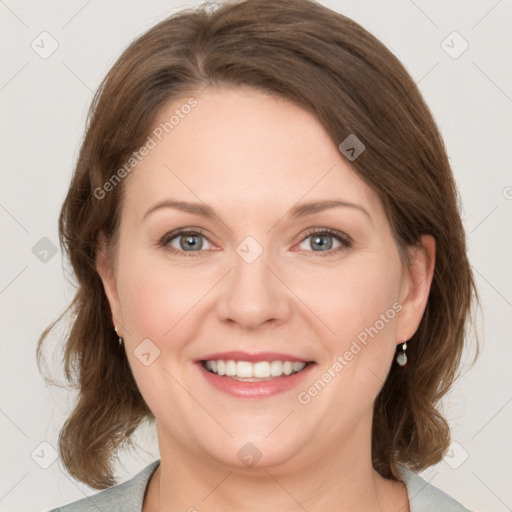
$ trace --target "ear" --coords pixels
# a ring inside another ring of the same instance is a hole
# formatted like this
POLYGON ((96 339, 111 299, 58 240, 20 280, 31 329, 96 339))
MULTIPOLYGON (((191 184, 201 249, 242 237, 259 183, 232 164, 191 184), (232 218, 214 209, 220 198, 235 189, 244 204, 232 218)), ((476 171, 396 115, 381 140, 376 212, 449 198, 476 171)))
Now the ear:
POLYGON ((104 237, 100 237, 99 248, 96 257, 96 269, 102 281, 103 285, 110 307, 114 326, 117 326, 119 336, 123 337, 122 329, 123 321, 118 294, 113 262, 108 253, 106 241, 104 237))
POLYGON ((435 239, 429 235, 423 235, 417 245, 408 249, 409 261, 409 267, 403 269, 402 282, 400 293, 400 301, 402 309, 397 317, 396 333, 397 335, 397 343, 402 343, 410 339, 417 330, 426 307, 429 295, 434 272, 436 247, 435 239))

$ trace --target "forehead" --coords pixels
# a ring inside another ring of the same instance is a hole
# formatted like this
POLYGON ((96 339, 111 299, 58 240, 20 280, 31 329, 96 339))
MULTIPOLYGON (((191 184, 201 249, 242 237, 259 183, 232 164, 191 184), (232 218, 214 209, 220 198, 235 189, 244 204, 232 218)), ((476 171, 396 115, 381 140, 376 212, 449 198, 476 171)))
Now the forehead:
POLYGON ((170 196, 196 201, 201 200, 219 207, 228 204, 254 214, 266 209, 287 209, 300 200, 329 199, 343 199, 364 204, 369 208, 379 208, 377 195, 356 175, 320 123, 313 115, 289 101, 246 87, 226 88, 207 88, 202 94, 192 95, 196 104, 190 108, 190 97, 174 100, 165 105, 158 114, 150 135, 155 145, 136 166, 127 184, 126 201, 142 208, 170 196))

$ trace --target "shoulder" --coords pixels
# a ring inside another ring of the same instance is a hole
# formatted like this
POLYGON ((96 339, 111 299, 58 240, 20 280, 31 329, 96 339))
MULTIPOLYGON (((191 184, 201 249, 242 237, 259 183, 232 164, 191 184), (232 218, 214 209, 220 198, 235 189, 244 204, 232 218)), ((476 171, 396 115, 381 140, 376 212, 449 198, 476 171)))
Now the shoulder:
POLYGON ((49 512, 98 512, 98 510, 105 512, 141 512, 144 495, 151 476, 160 464, 160 460, 156 460, 141 471, 128 481, 109 488, 74 502, 52 510, 49 512))
POLYGON ((461 504, 439 489, 430 484, 418 475, 404 466, 400 466, 400 472, 403 480, 406 485, 410 506, 410 512, 428 512, 434 509, 446 512, 471 512, 461 504))

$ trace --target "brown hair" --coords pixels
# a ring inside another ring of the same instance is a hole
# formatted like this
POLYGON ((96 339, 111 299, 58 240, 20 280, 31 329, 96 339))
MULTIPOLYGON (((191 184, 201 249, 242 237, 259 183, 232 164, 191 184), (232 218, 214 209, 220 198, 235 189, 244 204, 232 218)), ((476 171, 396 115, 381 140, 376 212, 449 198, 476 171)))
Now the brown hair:
MULTIPOLYGON (((372 448, 374 468, 386 478, 398 478, 397 463, 419 471, 441 460, 450 439, 448 423, 435 407, 456 378, 473 298, 478 298, 465 247, 465 236, 458 209, 458 195, 441 136, 419 90, 400 62, 381 42, 352 20, 310 0, 250 0, 220 4, 213 8, 207 4, 175 14, 150 29, 127 48, 104 79, 92 102, 85 136, 59 222, 61 245, 68 255, 77 279, 77 293, 67 311, 74 322, 65 342, 64 363, 66 378, 79 389, 78 401, 60 433, 59 446, 63 463, 72 476, 99 490, 114 484, 113 458, 144 419, 155 420, 137 388, 123 348, 119 348, 113 328, 110 309, 95 264, 101 235, 111 244, 119 223, 123 181, 98 200, 97 192, 145 141, 157 114, 167 101, 197 93, 207 85, 249 86, 288 99, 316 116, 336 145, 354 133, 367 148, 351 165, 357 174, 380 195, 399 247, 416 246, 422 233, 432 235, 436 241, 436 264, 427 307, 418 329, 408 344, 409 364, 404 368, 394 365, 375 403, 372 448)), ((42 334, 36 353, 40 362, 42 343, 59 319, 42 334)))

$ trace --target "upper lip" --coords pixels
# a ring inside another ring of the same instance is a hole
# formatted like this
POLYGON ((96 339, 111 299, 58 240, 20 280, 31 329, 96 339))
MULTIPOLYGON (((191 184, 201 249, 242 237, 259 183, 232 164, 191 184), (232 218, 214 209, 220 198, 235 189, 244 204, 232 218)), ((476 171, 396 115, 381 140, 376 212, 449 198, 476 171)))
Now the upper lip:
POLYGON ((253 362, 268 361, 274 361, 307 362, 311 361, 306 358, 295 356, 290 354, 271 352, 260 352, 251 354, 243 351, 231 351, 229 352, 223 352, 213 353, 200 358, 195 361, 196 362, 211 360, 229 360, 253 362))

